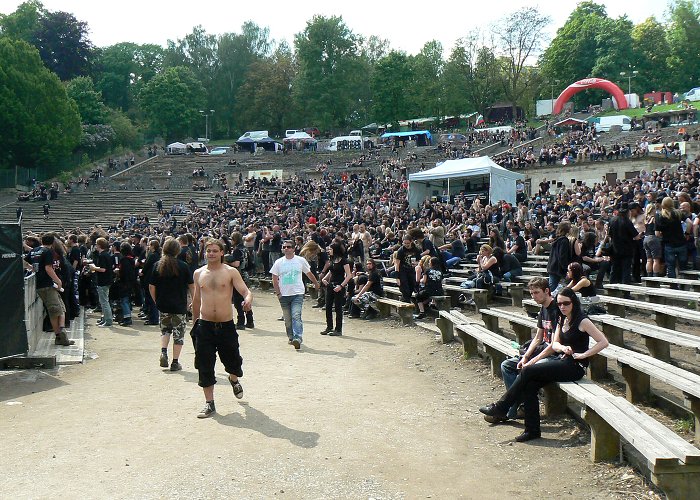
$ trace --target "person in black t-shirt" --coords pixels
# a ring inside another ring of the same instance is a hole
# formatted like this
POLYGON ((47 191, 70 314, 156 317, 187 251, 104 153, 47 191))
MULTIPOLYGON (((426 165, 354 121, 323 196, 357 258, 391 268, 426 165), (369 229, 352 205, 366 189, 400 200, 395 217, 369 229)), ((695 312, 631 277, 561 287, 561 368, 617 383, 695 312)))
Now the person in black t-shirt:
POLYGON ((376 317, 378 312, 374 307, 379 297, 384 297, 384 292, 383 287, 382 278, 376 268, 376 264, 374 259, 369 258, 366 263, 366 279, 363 285, 359 287, 357 292, 352 299, 353 303, 359 307, 361 311, 361 319, 372 319, 376 317))
MULTIPOLYGON (((234 247, 231 253, 225 257, 225 263, 232 267, 236 268, 247 286, 250 282, 247 270, 250 255, 243 242, 243 235, 239 232, 235 232, 231 234, 231 240, 234 247)), ((237 313, 237 321, 236 326, 237 330, 243 330, 247 328, 254 328, 254 320, 252 308, 250 311, 243 311, 243 297, 234 287, 232 301, 237 313)))
POLYGON ((439 269, 440 263, 440 259, 433 256, 430 260, 430 266, 421 279, 423 287, 415 296, 415 302, 420 312, 414 316, 417 319, 422 319, 426 317, 425 309, 425 305, 428 304, 433 296, 443 295, 442 280, 443 274, 439 269))
POLYGON ((97 324, 98 327, 111 327, 113 323, 113 315, 109 299, 109 290, 113 281, 113 272, 114 260, 112 255, 109 251, 109 242, 104 238, 99 238, 96 240, 97 252, 90 266, 90 270, 96 275, 96 281, 99 301, 103 316, 97 324))
POLYGON ((326 319, 327 327, 320 333, 323 335, 338 336, 342 336, 343 307, 345 300, 345 296, 347 284, 352 278, 349 262, 346 260, 344 250, 341 244, 334 242, 329 246, 328 251, 330 262, 329 268, 322 280, 323 284, 326 285, 326 319), (333 310, 335 307, 335 330, 333 327, 333 310))
POLYGON ((402 301, 410 303, 412 295, 416 288, 415 269, 414 260, 420 257, 420 251, 415 245, 412 238, 408 235, 404 235, 402 247, 397 252, 397 256, 395 261, 395 265, 397 277, 397 284, 402 294, 402 301))
POLYGON ((184 336, 188 310, 191 305, 191 298, 194 293, 194 282, 187 265, 178 258, 181 251, 180 243, 174 239, 169 239, 164 244, 162 257, 153 270, 149 287, 149 291, 160 313, 161 343, 160 367, 168 368, 168 357, 167 350, 171 335, 173 339, 173 359, 170 367, 170 371, 178 371, 182 369, 179 358, 184 342, 184 336))
POLYGON ((36 292, 41 299, 48 313, 55 336, 55 344, 65 346, 73 345, 75 341, 69 340, 65 328, 65 319, 66 309, 60 293, 65 285, 55 270, 55 261, 53 247, 55 238, 53 233, 44 233, 41 238, 41 246, 34 249, 25 257, 25 261, 31 264, 36 276, 36 292))

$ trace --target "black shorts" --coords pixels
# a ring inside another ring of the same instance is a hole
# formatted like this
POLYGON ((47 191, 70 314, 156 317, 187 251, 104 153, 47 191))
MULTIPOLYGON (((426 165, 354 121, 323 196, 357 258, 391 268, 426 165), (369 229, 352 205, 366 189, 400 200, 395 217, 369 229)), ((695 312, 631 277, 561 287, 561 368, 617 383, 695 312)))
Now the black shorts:
POLYGON ((208 321, 199 319, 197 323, 196 332, 196 355, 198 363, 199 380, 197 384, 201 387, 208 387, 216 384, 215 367, 217 351, 226 372, 241 377, 243 376, 242 367, 242 358, 239 351, 239 339, 233 320, 221 323, 208 321))

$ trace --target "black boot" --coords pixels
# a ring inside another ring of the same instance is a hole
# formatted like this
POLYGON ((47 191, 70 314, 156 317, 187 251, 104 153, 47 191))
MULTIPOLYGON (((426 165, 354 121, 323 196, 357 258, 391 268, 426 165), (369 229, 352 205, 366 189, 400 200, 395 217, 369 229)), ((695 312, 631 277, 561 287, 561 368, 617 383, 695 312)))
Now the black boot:
POLYGON ((246 318, 246 328, 254 329, 254 323, 253 312, 248 310, 245 314, 246 318))

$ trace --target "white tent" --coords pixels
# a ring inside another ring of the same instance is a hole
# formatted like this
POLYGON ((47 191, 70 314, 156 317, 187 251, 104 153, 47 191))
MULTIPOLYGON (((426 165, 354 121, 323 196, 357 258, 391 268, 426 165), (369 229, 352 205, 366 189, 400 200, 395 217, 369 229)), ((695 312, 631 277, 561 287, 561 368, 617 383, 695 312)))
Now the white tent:
POLYGON ((434 196, 442 196, 446 193, 450 195, 457 194, 461 191, 479 190, 475 186, 488 186, 489 202, 504 200, 511 204, 516 204, 516 180, 525 178, 522 174, 510 171, 498 165, 486 156, 481 157, 448 160, 429 170, 409 175, 409 204, 413 207, 419 206, 425 199, 434 196), (472 188, 467 188, 467 181, 472 188))
POLYGON ((166 148, 166 152, 169 154, 183 154, 187 153, 187 145, 180 142, 175 142, 171 144, 169 144, 166 148))

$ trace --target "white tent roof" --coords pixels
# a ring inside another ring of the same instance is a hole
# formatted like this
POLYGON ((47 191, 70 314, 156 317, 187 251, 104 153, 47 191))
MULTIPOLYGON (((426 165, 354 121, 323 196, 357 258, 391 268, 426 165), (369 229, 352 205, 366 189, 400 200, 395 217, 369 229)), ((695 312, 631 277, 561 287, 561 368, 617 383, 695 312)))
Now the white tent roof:
POLYGON ((175 142, 170 144, 166 147, 170 148, 179 149, 188 147, 186 145, 186 144, 179 142, 175 142))
POLYGON ((409 181, 424 181, 437 179, 460 178, 481 175, 490 175, 496 172, 499 176, 515 180, 525 178, 522 174, 505 169, 494 162, 487 156, 483 156, 476 158, 466 158, 446 161, 429 170, 412 174, 409 175, 409 181))

